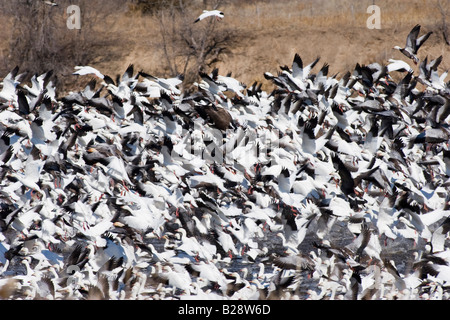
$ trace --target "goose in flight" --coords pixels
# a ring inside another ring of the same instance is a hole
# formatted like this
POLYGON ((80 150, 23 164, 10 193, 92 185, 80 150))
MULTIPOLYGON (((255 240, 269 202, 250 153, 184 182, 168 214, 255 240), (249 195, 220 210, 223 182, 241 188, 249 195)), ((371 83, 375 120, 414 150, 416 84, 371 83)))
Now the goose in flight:
MULTIPOLYGON (((246 87, 247 86, 229 75, 226 76, 218 75, 217 74, 216 81, 219 85, 223 84, 226 88, 228 90, 235 93, 239 98, 244 98, 242 91, 245 90, 246 87)), ((215 71, 216 69, 218 73, 218 71, 216 68, 215 71)))
POLYGON ((11 104, 17 100, 16 88, 22 81, 25 76, 25 73, 19 74, 18 75, 19 67, 17 66, 12 70, 11 70, 3 80, 1 84, 2 84, 2 89, 0 92, 0 100, 10 101, 8 102, 11 104))
MULTIPOLYGON (((307 81, 309 78, 311 71, 321 58, 316 56, 316 59, 308 65, 304 66, 300 55, 296 52, 292 65, 292 69, 286 66, 282 67, 282 71, 283 70, 281 74, 283 77, 280 76, 274 80, 279 80, 283 81, 285 79, 287 80, 288 86, 296 90, 306 90, 307 85, 307 81)), ((266 80, 270 74, 265 73, 266 80)))
POLYGON ((195 23, 199 22, 199 21, 211 16, 215 16, 218 21, 224 18, 224 13, 219 10, 214 10, 208 11, 210 10, 204 10, 203 13, 193 22, 195 23))
POLYGON ((181 85, 184 79, 184 75, 182 74, 176 76, 171 78, 159 78, 149 74, 142 71, 141 72, 140 70, 139 75, 146 79, 151 81, 150 85, 152 84, 158 88, 172 95, 173 94, 177 95, 181 94, 180 88, 179 90, 177 86, 181 85))
POLYGON ((318 62, 320 59, 320 57, 316 57, 315 60, 308 65, 304 67, 303 64, 302 60, 299 54, 295 54, 292 66, 292 76, 297 79, 304 80, 306 80, 310 74, 311 71, 318 62))
POLYGON ((445 84, 444 80, 448 73, 444 72, 440 76, 438 72, 438 67, 442 61, 443 57, 442 55, 437 58, 433 60, 428 63, 428 56, 420 63, 419 70, 420 74, 416 78, 419 82, 427 86, 429 86, 435 89, 441 89, 445 88, 445 84))
POLYGON ((387 65, 387 69, 388 73, 393 71, 404 72, 409 72, 409 73, 413 72, 413 70, 409 64, 402 60, 399 60, 389 59, 389 64, 387 65))
POLYGON ((419 49, 423 44, 429 37, 433 32, 431 31, 420 37, 418 37, 420 30, 421 25, 416 25, 410 32, 408 36, 407 37, 406 46, 403 48, 399 46, 394 46, 394 49, 396 49, 403 53, 404 55, 413 60, 415 64, 417 64, 419 60, 417 56, 416 55, 419 49))
POLYGON ((48 5, 54 7, 52 6, 57 6, 58 4, 52 1, 44 0, 43 2, 48 5))
POLYGON ((315 270, 315 264, 313 260, 307 255, 302 253, 294 255, 280 256, 274 257, 273 261, 274 265, 282 269, 291 269, 299 271, 309 271, 311 272, 315 270))
POLYGON ((73 73, 71 74, 76 75, 86 75, 93 74, 99 78, 104 79, 105 76, 98 70, 97 69, 90 66, 75 66, 76 71, 73 73))

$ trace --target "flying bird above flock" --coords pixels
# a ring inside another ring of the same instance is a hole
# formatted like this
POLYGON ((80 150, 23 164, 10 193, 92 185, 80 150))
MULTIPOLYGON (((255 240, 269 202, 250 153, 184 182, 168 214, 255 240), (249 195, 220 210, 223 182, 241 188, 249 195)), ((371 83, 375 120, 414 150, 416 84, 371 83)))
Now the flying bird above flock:
MULTIPOLYGON (((328 63, 319 66, 320 57, 305 62, 298 53, 275 74, 263 74, 274 90, 264 91, 258 81, 249 86, 218 69, 198 73, 198 80, 189 92, 183 89, 184 75, 162 78, 129 65, 123 73, 113 76, 88 66, 75 66, 74 76, 86 80, 86 85, 61 96, 51 71, 31 77, 30 84, 16 66, 3 78, 0 99, 0 277, 18 283, 8 298, 41 299, 449 299, 449 214, 450 158, 449 143, 450 87, 439 67, 442 57, 416 56, 424 37, 410 51, 418 58, 419 72, 414 71, 405 60, 394 60, 366 65, 360 63, 341 77, 328 75, 328 63)), ((417 26, 407 43, 417 40, 417 26)), ((0 281, 0 290, 8 283, 0 281)))
POLYGON ((410 32, 407 37, 406 43, 405 47, 395 46, 394 45, 394 49, 397 49, 416 64, 419 62, 419 58, 417 56, 418 51, 420 48, 430 36, 433 32, 431 31, 419 37, 419 34, 421 26, 417 24, 410 32))
POLYGON ((97 69, 90 66, 75 66, 76 71, 71 74, 76 75, 89 75, 91 74, 96 76, 101 79, 105 78, 104 77, 104 75, 98 70, 97 69))
POLYGON ((200 21, 209 17, 214 17, 217 19, 215 20, 220 20, 224 18, 224 14, 222 11, 218 10, 203 10, 202 14, 193 22, 196 23, 200 21))

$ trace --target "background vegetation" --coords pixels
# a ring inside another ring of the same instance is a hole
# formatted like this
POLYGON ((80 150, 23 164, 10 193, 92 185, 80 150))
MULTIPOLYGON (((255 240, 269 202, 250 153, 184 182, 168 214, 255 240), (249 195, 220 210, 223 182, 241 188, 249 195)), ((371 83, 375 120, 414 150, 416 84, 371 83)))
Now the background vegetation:
POLYGON ((16 65, 31 75, 52 69, 59 86, 68 90, 77 82, 90 80, 71 76, 75 65, 90 65, 113 77, 124 71, 129 64, 134 64, 136 69, 163 77, 183 73, 187 75, 186 84, 195 81, 199 70, 208 71, 217 66, 222 74, 230 72, 241 81, 248 84, 257 81, 270 86, 263 78, 264 71, 277 72, 279 65, 290 65, 297 51, 306 64, 317 56, 322 57, 319 65, 326 62, 330 65, 330 73, 343 73, 354 68, 356 63, 387 62, 389 58, 398 59, 403 58, 400 53, 391 48, 395 45, 404 45, 409 30, 416 24, 422 24, 422 32, 431 31, 435 32, 419 52, 419 56, 433 58, 444 55, 444 59, 440 66, 441 71, 450 69, 448 26, 449 0, 401 0, 397 1, 307 0, 137 0, 120 1, 54 0, 57 6, 53 6, 41 0, 0 0, 0 19, 3 31, 0 35, 0 77, 4 77, 16 65), (66 26, 67 15, 66 10, 69 4, 79 5, 82 13, 82 26, 80 30, 69 30, 66 26), (381 29, 366 29, 367 6, 377 4, 381 9, 381 29), (221 9, 226 17, 220 22, 213 19, 204 20, 194 24, 194 20, 203 9, 221 9))

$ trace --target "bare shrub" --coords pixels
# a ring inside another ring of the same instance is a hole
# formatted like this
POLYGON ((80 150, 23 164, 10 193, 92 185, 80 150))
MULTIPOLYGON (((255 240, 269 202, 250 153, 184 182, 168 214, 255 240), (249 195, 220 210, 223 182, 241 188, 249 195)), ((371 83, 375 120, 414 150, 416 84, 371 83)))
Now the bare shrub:
POLYGON ((179 1, 177 0, 133 0, 135 1, 130 0, 130 4, 129 5, 130 11, 135 12, 139 12, 143 14, 154 14, 164 8, 168 3, 174 4, 179 1))
POLYGON ((27 71, 30 78, 34 73, 41 74, 51 69, 57 78, 59 87, 63 87, 75 79, 72 74, 75 65, 83 65, 115 58, 115 50, 112 50, 113 45, 117 45, 117 40, 111 30, 114 22, 107 16, 127 7, 119 0, 109 1, 107 6, 101 4, 97 1, 81 0, 77 1, 59 0, 56 5, 50 5, 47 1, 29 0, 17 0, 13 1, 1 1, 0 10, 4 16, 11 20, 11 31, 8 49, 4 53, 2 69, 4 73, 17 65, 22 70, 27 71), (68 18, 67 7, 72 4, 79 5, 81 13, 81 29, 68 29, 66 23, 68 18))
POLYGON ((171 76, 178 74, 186 74, 185 83, 191 83, 197 80, 199 71, 206 71, 211 68, 226 56, 231 55, 233 47, 238 45, 243 38, 244 33, 237 28, 227 24, 225 18, 224 21, 218 21, 213 17, 194 23, 195 19, 201 14, 204 9, 212 10, 219 9, 224 2, 223 0, 205 0, 200 2, 186 1, 181 0, 175 1, 168 0, 164 7, 155 13, 159 23, 159 31, 161 35, 162 42, 161 44, 166 70, 171 76))
POLYGON ((448 33, 448 29, 446 17, 450 14, 450 6, 448 5, 448 1, 445 1, 437 0, 437 7, 441 15, 441 23, 440 28, 442 32, 444 40, 447 45, 450 45, 450 37, 448 33))

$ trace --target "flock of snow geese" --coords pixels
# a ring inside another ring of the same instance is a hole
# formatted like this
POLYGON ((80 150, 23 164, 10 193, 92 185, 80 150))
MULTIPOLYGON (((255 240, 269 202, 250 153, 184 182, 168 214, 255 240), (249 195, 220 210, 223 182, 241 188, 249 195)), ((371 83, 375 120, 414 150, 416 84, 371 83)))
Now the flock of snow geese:
POLYGON ((342 77, 328 75, 328 63, 315 72, 319 57, 307 66, 296 53, 291 66, 281 66, 277 75, 267 72, 263 75, 275 87, 270 93, 262 90, 260 82, 247 86, 216 69, 209 73, 200 73, 201 79, 191 90, 182 90, 183 77, 159 78, 142 71, 135 72, 133 65, 114 79, 89 66, 76 67, 74 76, 92 78, 85 88, 60 97, 52 81, 52 72, 33 76, 28 84, 16 66, 3 80, 0 95, 0 297, 4 299, 409 299, 445 299, 450 297, 449 204, 450 159, 448 117, 450 113, 450 91, 445 72, 437 71, 443 56, 432 60, 416 58, 418 49, 431 33, 419 37, 420 25, 409 33, 405 48, 396 47, 407 59, 357 66, 342 77))

